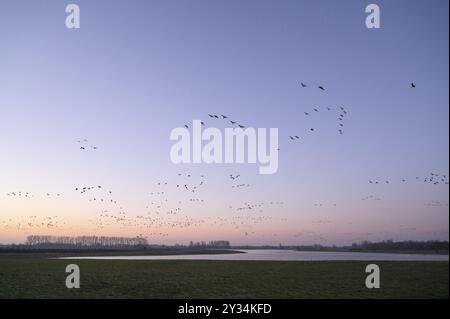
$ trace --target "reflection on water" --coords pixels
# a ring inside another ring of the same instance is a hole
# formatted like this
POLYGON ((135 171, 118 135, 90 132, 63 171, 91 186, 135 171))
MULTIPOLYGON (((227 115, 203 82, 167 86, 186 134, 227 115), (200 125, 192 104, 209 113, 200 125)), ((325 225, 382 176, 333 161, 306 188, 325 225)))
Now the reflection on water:
POLYGON ((246 253, 226 254, 182 255, 148 256, 117 256, 87 257, 66 257, 61 259, 85 259, 108 260, 233 260, 244 261, 248 260, 261 261, 352 261, 449 261, 449 255, 429 255, 407 254, 375 253, 351 252, 310 252, 286 250, 280 250, 256 249, 254 250, 239 250, 246 253))

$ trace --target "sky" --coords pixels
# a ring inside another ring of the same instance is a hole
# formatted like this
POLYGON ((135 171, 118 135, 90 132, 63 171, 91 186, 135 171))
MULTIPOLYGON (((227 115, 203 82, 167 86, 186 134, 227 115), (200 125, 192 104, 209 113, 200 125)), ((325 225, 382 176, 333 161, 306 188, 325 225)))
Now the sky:
POLYGON ((68 235, 143 236, 156 245, 225 239, 234 244, 347 244, 364 240, 448 240, 449 110, 449 85, 448 0, 372 1, 380 6, 381 29, 368 29, 365 24, 367 1, 238 0, 182 0, 6 1, 0 3, 0 243, 23 242, 27 235, 68 235), (172 129, 189 125, 196 119, 223 131, 231 119, 251 128, 279 128, 279 170, 273 175, 259 175, 257 164, 173 164, 169 155, 174 142, 169 139, 172 129), (81 29, 67 29, 65 6, 73 2, 80 6, 81 29), (342 106, 346 110, 342 135, 337 131, 342 106), (207 114, 225 114, 229 119, 212 119, 207 114), (83 187, 95 187, 81 194, 83 187))

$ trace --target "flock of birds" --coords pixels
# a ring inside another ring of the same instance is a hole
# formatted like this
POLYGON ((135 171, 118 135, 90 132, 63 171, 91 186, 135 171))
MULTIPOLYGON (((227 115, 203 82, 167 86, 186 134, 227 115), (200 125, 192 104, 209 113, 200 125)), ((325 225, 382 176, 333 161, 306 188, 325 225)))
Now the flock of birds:
POLYGON ((82 150, 97 150, 98 148, 98 147, 93 145, 89 145, 89 143, 88 139, 80 139, 76 142, 80 145, 79 149, 82 150))
MULTIPOLYGON (((336 121, 337 127, 337 131, 340 135, 344 134, 344 120, 348 114, 348 110, 343 106, 337 107, 328 106, 325 108, 315 107, 310 110, 303 112, 304 116, 308 117, 312 117, 313 115, 318 114, 324 112, 336 112, 335 114, 337 122, 336 121)), ((303 138, 298 134, 296 135, 290 135, 289 138, 292 141, 298 141, 303 138)), ((311 133, 316 132, 317 128, 311 127, 307 130, 311 133)), ((299 82, 302 88, 306 88, 309 86, 303 82, 299 82)), ((318 88, 322 91, 326 91, 323 85, 319 85, 318 88)))
MULTIPOLYGON (((229 116, 227 115, 219 114, 221 115, 213 114, 208 114, 208 117, 211 119, 216 119, 226 121, 226 124, 229 124, 228 123, 234 126, 245 130, 246 126, 241 124, 234 120, 231 120, 229 116)), ((206 126, 205 122, 203 121, 200 122, 202 126, 206 126)), ((185 124, 184 127, 188 129, 191 127, 187 124, 185 124)))
POLYGON ((23 216, 16 219, 8 218, 4 220, 0 219, 0 226, 7 230, 12 229, 12 230, 23 231, 37 230, 37 231, 41 230, 45 231, 50 230, 59 230, 59 231, 67 229, 67 225, 66 222, 62 221, 60 217, 56 215, 54 216, 45 216, 41 217, 36 215, 29 216, 23 216))
MULTIPOLYGON (((199 227, 228 227, 241 232, 244 237, 256 236, 258 232, 258 225, 265 224, 270 225, 276 221, 289 223, 288 219, 282 217, 276 218, 270 214, 264 214, 266 210, 270 211, 278 211, 286 204, 282 201, 246 202, 239 204, 228 204, 229 211, 226 216, 213 216, 209 213, 203 217, 192 217, 189 212, 206 210, 204 206, 208 201, 204 194, 208 180, 204 174, 178 173, 171 181, 167 180, 159 181, 154 184, 152 190, 147 194, 139 214, 134 214, 121 204, 113 191, 101 185, 77 186, 73 188, 76 194, 95 207, 96 212, 93 217, 88 220, 97 231, 111 227, 115 229, 140 229, 147 236, 153 238, 168 238, 173 231, 189 228, 194 231, 199 227)), ((34 215, 15 218, 0 219, 0 227, 22 231, 47 230, 63 230, 68 229, 68 224, 57 215, 41 217, 34 215)), ((414 181, 435 185, 449 185, 449 176, 433 172, 424 177, 417 176, 410 178, 395 179, 391 178, 373 178, 368 180, 368 184, 375 185, 401 183, 406 183, 414 181)), ((341 136, 344 132, 344 122, 349 112, 344 106, 334 107, 315 107, 302 113, 309 118, 324 113, 335 114, 337 131, 341 136)), ((45 192, 38 195, 25 191, 12 191, 5 194, 10 198, 23 199, 57 198, 62 197, 62 193, 51 193, 45 192)), ((226 124, 243 129, 248 127, 224 114, 207 114, 209 119, 222 121, 226 124)), ((249 188, 250 184, 243 181, 243 177, 238 173, 232 173, 223 178, 232 182, 231 189, 249 188)), ((77 142, 81 151, 92 150, 97 150, 98 146, 92 145, 88 139, 79 139, 77 142)), ((313 207, 324 208, 338 207, 337 203, 314 202, 313 207)), ((438 207, 449 206, 447 202, 432 200, 425 205, 438 207)), ((381 197, 372 194, 360 198, 364 201, 380 201, 381 197)), ((326 219, 311 220, 312 224, 323 225, 333 223, 326 219)), ((299 141, 303 138, 302 134, 289 135, 289 141, 299 141)), ((307 232, 298 232, 293 235, 294 238, 305 236, 307 232)), ((304 82, 299 82, 302 89, 310 87, 304 82)), ((327 90, 322 84, 316 87, 323 92, 327 90)), ((308 132, 316 132, 316 127, 309 127, 308 132)), ((416 84, 412 81, 411 88, 416 89, 416 84)), ((205 122, 201 121, 202 126, 206 126, 205 122)), ((272 237, 279 236, 273 232, 272 237)), ((323 239, 318 235, 317 239, 323 239)), ((186 123, 185 127, 190 128, 186 123)), ((144 236, 141 232, 140 237, 144 236)))
MULTIPOLYGON (((36 195, 32 193, 19 191, 13 191, 5 194, 9 197, 26 198, 35 198, 36 195)), ((41 197, 59 197, 62 195, 59 193, 47 193, 49 192, 41 194, 40 193, 41 197)))
MULTIPOLYGON (((449 180, 448 176, 444 174, 430 173, 429 175, 424 177, 416 176, 412 179, 410 179, 402 178, 401 180, 397 180, 397 182, 406 183, 411 181, 412 180, 417 182, 418 181, 434 185, 438 185, 442 184, 449 185, 449 180)), ((372 179, 368 180, 369 184, 377 185, 384 184, 390 184, 394 183, 394 180, 387 178, 389 179, 378 180, 380 179, 372 179)))

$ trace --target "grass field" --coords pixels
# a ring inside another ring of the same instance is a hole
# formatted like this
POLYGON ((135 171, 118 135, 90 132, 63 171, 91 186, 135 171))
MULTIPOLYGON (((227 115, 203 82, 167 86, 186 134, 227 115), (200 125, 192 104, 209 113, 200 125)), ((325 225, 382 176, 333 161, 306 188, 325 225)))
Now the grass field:
POLYGON ((377 262, 381 270, 381 288, 369 290, 365 286, 365 267, 368 262, 289 262, 267 261, 155 261, 67 260, 48 259, 49 255, 23 254, 2 254, 0 258, 0 298, 449 298, 449 271, 448 262, 377 262), (65 266, 73 262, 81 267, 81 289, 69 289, 65 288, 65 266))

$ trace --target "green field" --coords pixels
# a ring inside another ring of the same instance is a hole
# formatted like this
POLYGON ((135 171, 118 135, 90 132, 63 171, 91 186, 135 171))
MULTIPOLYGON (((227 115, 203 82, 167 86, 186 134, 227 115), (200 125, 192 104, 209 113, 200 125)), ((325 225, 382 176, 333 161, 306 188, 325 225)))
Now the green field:
POLYGON ((48 259, 49 255, 25 254, 1 254, 0 259, 0 298, 445 298, 449 298, 448 262, 377 262, 381 269, 381 288, 369 290, 365 286, 365 267, 369 262, 326 262, 232 261, 158 261, 64 260, 48 259), (69 289, 65 288, 65 266, 73 262, 81 267, 81 289, 69 289))

